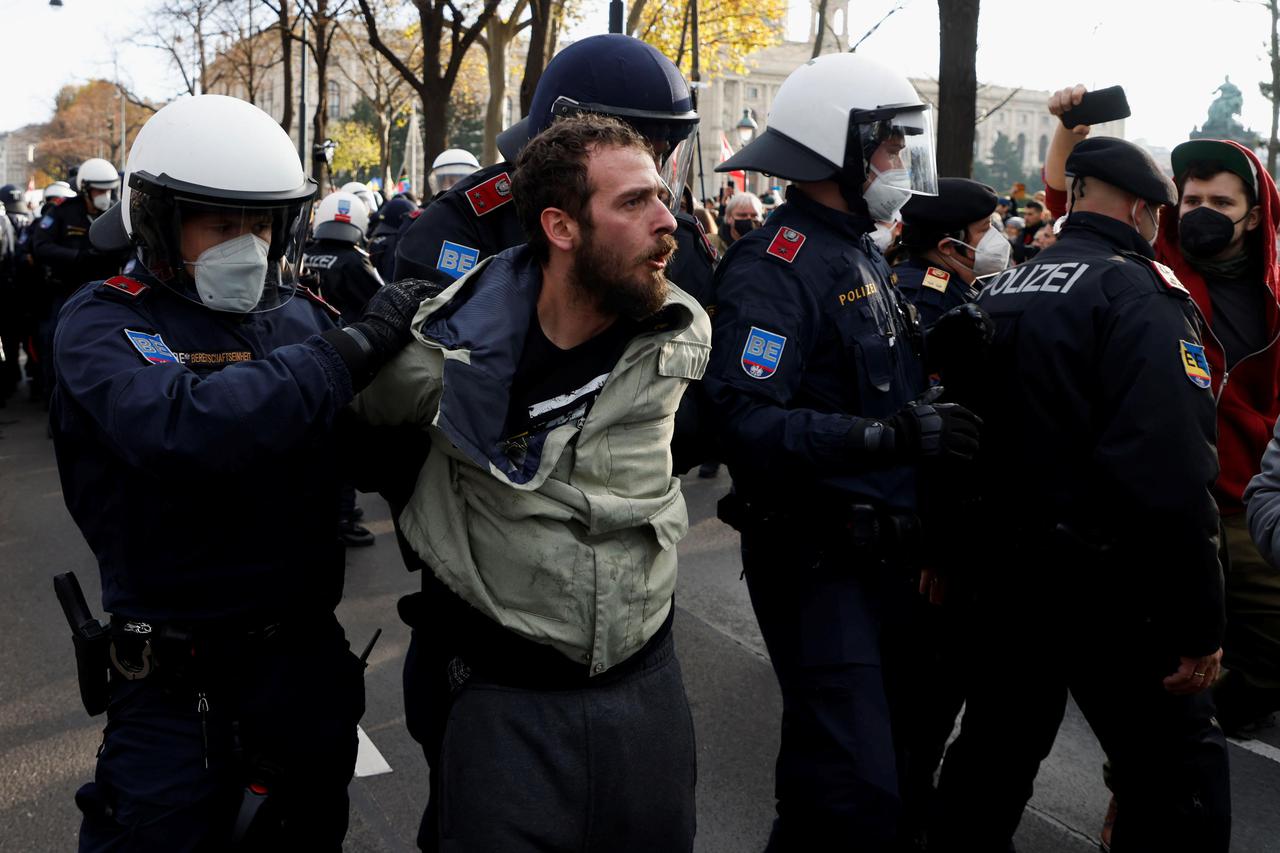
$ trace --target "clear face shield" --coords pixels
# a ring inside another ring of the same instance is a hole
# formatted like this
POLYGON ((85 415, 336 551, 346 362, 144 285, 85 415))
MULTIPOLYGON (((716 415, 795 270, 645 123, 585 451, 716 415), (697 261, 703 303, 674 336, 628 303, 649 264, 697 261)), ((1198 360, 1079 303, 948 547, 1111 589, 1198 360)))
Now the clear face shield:
POLYGON ((476 171, 476 169, 464 164, 442 166, 433 170, 428 177, 428 182, 432 195, 434 195, 451 188, 462 179, 476 171))
POLYGON ((851 135, 856 134, 861 150, 867 178, 883 180, 908 194, 937 195, 938 186, 934 136, 929 109, 922 106, 900 111, 892 107, 871 111, 856 111, 851 114, 851 135))
POLYGON ((552 115, 561 116, 588 113, 611 116, 627 123, 648 140, 652 146, 659 174, 670 192, 667 203, 672 212, 678 212, 683 191, 689 180, 696 150, 695 135, 699 119, 693 112, 682 115, 578 102, 565 97, 559 97, 552 106, 552 115))
POLYGON ((242 314, 269 311, 284 305, 295 293, 312 205, 311 199, 274 205, 245 205, 178 196, 168 200, 134 192, 132 217, 135 233, 145 244, 144 258, 154 275, 176 292, 213 310, 242 314), (160 251, 148 251, 159 244, 160 251))

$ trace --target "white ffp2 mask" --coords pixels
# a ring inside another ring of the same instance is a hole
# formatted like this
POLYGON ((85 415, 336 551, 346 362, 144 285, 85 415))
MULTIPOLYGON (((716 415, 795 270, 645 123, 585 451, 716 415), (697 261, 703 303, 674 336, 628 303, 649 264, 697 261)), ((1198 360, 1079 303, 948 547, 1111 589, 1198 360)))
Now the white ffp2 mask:
POLYGON ((248 313, 258 305, 263 293, 268 265, 269 243, 249 232, 217 245, 201 253, 195 261, 191 262, 197 291, 203 303, 211 309, 239 313, 248 313))
POLYGON ((872 166, 871 170, 875 177, 863 194, 871 219, 878 221, 892 221, 896 213, 906 204, 910 197, 910 176, 906 169, 897 169, 881 171, 872 166))

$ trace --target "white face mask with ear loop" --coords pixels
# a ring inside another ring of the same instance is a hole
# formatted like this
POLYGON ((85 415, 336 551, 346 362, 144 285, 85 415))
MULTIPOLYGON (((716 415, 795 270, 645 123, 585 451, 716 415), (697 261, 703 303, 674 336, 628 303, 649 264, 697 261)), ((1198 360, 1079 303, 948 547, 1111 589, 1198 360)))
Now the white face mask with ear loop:
POLYGON ((1158 220, 1152 209, 1151 203, 1140 199, 1136 199, 1131 207, 1131 223, 1140 236, 1149 243, 1154 244, 1159 232, 1159 227, 1158 220), (1142 233, 1137 221, 1136 214, 1137 207, 1140 202, 1145 204, 1145 208, 1153 226, 1153 233, 1152 237, 1148 239, 1142 233))
POLYGON ((188 262, 192 268, 197 291, 203 303, 211 309, 236 313, 248 313, 258 305, 264 290, 270 244, 250 232, 204 250, 195 261, 188 262))
POLYGON ((988 278, 1001 272, 1008 268, 1012 250, 1012 246, 1003 233, 994 228, 989 228, 983 235, 976 247, 954 238, 947 238, 975 252, 972 269, 977 280, 988 278))
POLYGON ((92 206, 102 213, 110 208, 112 203, 110 191, 99 193, 91 193, 91 198, 92 206))
POLYGON ((871 165, 870 170, 875 177, 863 193, 863 198, 867 205, 870 216, 874 221, 887 222, 892 220, 910 198, 910 175, 906 169, 880 170, 871 165))

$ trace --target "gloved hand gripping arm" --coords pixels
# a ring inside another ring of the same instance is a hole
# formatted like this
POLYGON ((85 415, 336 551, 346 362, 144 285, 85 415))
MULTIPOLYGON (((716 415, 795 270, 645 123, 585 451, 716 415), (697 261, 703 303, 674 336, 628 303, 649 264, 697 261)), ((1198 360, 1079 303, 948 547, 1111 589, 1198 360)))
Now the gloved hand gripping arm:
POLYGON ((369 301, 360 320, 347 326, 325 332, 322 337, 333 346, 351 372, 353 388, 358 391, 368 384, 381 367, 412 340, 411 324, 421 302, 439 293, 443 288, 436 283, 409 279, 380 288, 369 301))
POLYGON ((856 418, 847 436, 847 446, 853 454, 886 464, 907 463, 928 459, 951 459, 972 460, 978 451, 981 419, 959 404, 934 402, 942 395, 942 386, 936 386, 918 401, 914 401, 887 419, 856 418))

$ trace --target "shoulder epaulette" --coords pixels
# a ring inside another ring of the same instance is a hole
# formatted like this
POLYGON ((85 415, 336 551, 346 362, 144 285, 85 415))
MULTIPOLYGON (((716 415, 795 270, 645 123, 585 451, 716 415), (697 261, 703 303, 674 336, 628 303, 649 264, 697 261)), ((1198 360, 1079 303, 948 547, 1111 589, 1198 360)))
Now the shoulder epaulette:
POLYGON ((123 294, 131 299, 136 299, 149 290, 149 286, 128 276, 118 275, 103 281, 99 287, 99 292, 112 292, 123 294), (111 291, 103 290, 110 287, 111 291))
POLYGON ((783 227, 776 234, 765 252, 788 263, 793 263, 806 239, 804 234, 793 228, 783 227))
POLYGON ((922 286, 941 292, 945 292, 947 290, 951 273, 933 266, 928 266, 922 281, 922 286))
POLYGON ((1168 266, 1157 261, 1151 260, 1150 262, 1154 268, 1158 278, 1168 287, 1189 295, 1189 291, 1181 282, 1174 271, 1168 266))
POLYGON ((485 216, 513 200, 511 182, 508 173, 505 171, 466 191, 466 196, 476 216, 485 216))
POLYGON ((340 317, 340 312, 336 308, 326 301, 317 293, 302 284, 296 284, 296 290, 300 295, 318 305, 335 317, 340 317))

